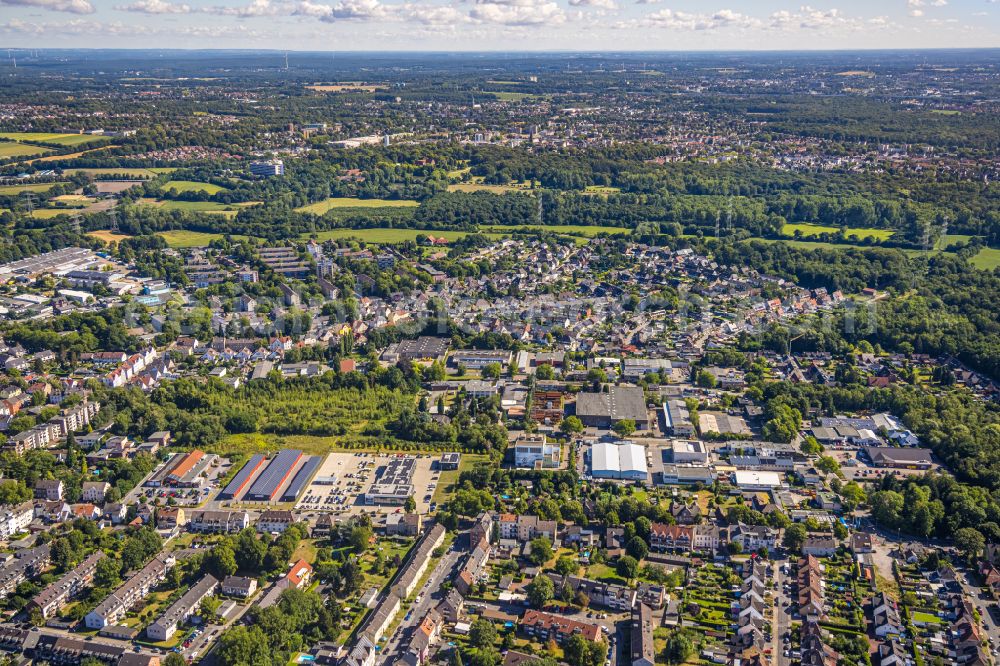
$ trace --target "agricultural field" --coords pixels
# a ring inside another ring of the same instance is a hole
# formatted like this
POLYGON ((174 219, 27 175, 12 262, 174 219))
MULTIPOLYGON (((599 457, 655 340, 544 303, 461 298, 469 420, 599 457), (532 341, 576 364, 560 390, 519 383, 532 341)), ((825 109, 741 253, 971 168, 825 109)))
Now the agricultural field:
POLYGON ((52 149, 48 148, 17 143, 15 142, 0 142, 0 159, 16 157, 31 157, 41 155, 52 152, 52 149))
POLYGON ((109 230, 97 230, 95 231, 88 232, 88 235, 104 242, 108 243, 117 242, 131 238, 132 236, 125 234, 116 233, 109 230))
POLYGON ((13 132, 9 133, 0 133, 0 138, 21 142, 41 142, 70 147, 93 142, 102 141, 110 141, 110 137, 104 137, 99 135, 79 134, 28 132, 13 132))
MULTIPOLYGON (((794 237, 797 231, 802 238, 814 237, 824 233, 831 234, 836 234, 841 230, 837 227, 805 223, 789 224, 782 227, 782 235, 788 237, 794 237)), ((885 241, 893 235, 894 230, 888 229, 862 228, 852 228, 848 227, 845 231, 846 237, 857 236, 858 239, 872 238, 879 241, 885 241)))
POLYGON ((162 189, 165 191, 175 190, 179 193, 196 192, 203 192, 212 195, 224 191, 228 189, 214 184, 183 180, 171 180, 162 185, 162 189))
POLYGON ((32 217, 36 219, 50 219, 61 216, 73 215, 76 209, 70 208, 44 208, 42 209, 35 209, 32 213, 32 217))
POLYGON ((10 185, 0 186, 0 195, 5 196, 17 195, 23 192, 43 193, 47 192, 57 185, 66 185, 69 183, 61 182, 56 183, 42 183, 18 185, 10 185))
POLYGON ((309 213, 317 215, 323 215, 332 210, 339 209, 362 208, 410 208, 419 206, 419 202, 411 200, 365 199, 342 197, 335 197, 294 209, 298 212, 309 213))

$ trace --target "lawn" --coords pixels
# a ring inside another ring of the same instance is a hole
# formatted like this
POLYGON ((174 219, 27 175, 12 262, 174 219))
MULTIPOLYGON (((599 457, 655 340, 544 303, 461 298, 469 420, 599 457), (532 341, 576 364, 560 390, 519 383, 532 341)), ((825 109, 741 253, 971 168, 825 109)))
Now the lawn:
POLYGON ((393 244, 416 240, 417 235, 429 235, 450 240, 456 240, 466 236, 470 232, 450 231, 433 231, 414 229, 403 229, 372 228, 368 229, 338 229, 316 232, 312 234, 304 234, 301 238, 305 240, 314 236, 320 242, 337 239, 354 238, 373 244, 393 244))
POLYGON ((419 206, 419 202, 412 200, 365 199, 342 197, 335 197, 294 209, 298 212, 311 213, 317 215, 322 215, 334 209, 349 208, 392 208, 415 207, 419 206))
POLYGON ((183 180, 170 180, 161 187, 165 191, 175 190, 179 193, 194 192, 203 192, 212 195, 224 191, 228 189, 214 184, 183 180))
POLYGON ((16 195, 25 192, 43 193, 47 192, 57 185, 66 185, 69 183, 63 182, 56 183, 42 183, 18 185, 10 185, 0 186, 0 195, 7 196, 16 195))
POLYGON ((932 624, 940 624, 941 620, 938 616, 922 611, 915 611, 912 615, 912 619, 915 623, 932 624))
POLYGON ((590 579, 597 580, 605 582, 625 585, 626 581, 617 574, 615 569, 605 564, 593 564, 586 568, 586 577, 590 579))
MULTIPOLYGON (((814 237, 824 233, 831 234, 836 234, 840 231, 838 227, 827 226, 807 223, 799 223, 795 224, 787 223, 782 227, 782 234, 787 237, 793 237, 796 231, 800 232, 802 238, 814 237)), ((849 227, 845 229, 846 237, 856 236, 860 239, 871 238, 881 241, 888 239, 893 235, 894 230, 869 228, 853 228, 849 227)))
POLYGON ((52 149, 48 148, 22 144, 13 142, 0 142, 0 159, 15 157, 30 157, 44 154, 52 151, 52 149))

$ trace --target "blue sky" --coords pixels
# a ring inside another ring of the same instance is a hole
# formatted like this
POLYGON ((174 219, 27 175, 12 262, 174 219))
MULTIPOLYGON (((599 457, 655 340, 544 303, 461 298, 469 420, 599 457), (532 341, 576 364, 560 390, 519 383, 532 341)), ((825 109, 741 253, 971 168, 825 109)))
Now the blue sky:
POLYGON ((0 47, 267 48, 298 50, 626 50, 835 49, 1000 47, 1000 0, 538 0, 0 0, 0 47))

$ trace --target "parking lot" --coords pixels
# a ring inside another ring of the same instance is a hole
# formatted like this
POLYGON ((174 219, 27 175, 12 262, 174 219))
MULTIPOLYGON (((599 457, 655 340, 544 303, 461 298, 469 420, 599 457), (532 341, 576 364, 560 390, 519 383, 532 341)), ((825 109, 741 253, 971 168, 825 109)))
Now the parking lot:
POLYGON ((157 498, 163 503, 171 499, 176 506, 191 507, 199 506, 215 494, 218 488, 217 479, 224 478, 229 473, 231 465, 230 460, 219 457, 217 463, 206 469, 206 476, 199 479, 199 485, 191 487, 168 486, 150 487, 140 484, 130 492, 123 500, 128 503, 151 502, 157 498))
MULTIPOLYGON (((329 454, 296 505, 297 510, 350 515, 366 511, 372 513, 393 513, 400 506, 366 506, 364 500, 364 494, 375 480, 377 471, 388 464, 392 458, 406 454, 385 454, 336 452, 329 454)), ((417 458, 412 480, 414 497, 418 512, 427 514, 431 509, 431 499, 439 481, 440 471, 437 466, 440 456, 428 454, 409 454, 417 458)))

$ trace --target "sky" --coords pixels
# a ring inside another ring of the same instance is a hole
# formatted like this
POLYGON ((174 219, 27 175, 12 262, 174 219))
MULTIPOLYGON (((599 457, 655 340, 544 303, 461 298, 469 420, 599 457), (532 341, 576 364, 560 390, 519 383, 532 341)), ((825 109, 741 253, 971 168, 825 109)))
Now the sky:
POLYGON ((770 50, 795 49, 971 48, 1000 47, 1000 0, 810 0, 808 5, 799 0, 0 0, 0 48, 248 48, 297 50, 518 51, 557 50, 770 50))

